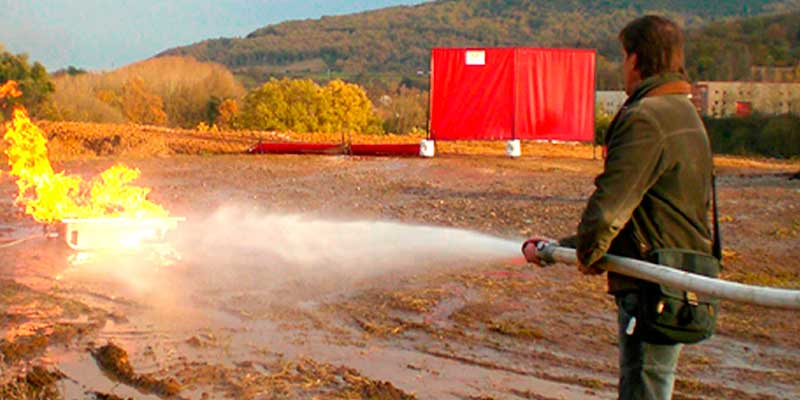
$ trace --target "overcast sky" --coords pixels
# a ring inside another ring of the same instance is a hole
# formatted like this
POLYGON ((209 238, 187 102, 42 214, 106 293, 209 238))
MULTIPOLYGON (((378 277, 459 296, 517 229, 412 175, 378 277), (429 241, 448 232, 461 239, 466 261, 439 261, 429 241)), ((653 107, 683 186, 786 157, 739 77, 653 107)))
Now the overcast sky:
POLYGON ((426 0, 0 0, 0 44, 13 53, 27 52, 31 59, 42 62, 50 71, 70 65, 88 69, 111 69, 149 57, 171 47, 189 44, 209 38, 243 36, 262 26, 288 20, 314 18, 326 15, 344 14, 396 5, 420 4, 426 0))

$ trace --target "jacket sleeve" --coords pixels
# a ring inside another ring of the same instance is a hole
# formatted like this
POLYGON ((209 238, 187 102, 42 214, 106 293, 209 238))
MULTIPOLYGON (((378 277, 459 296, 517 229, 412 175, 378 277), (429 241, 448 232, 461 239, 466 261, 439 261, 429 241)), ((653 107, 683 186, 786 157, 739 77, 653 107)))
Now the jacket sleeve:
POLYGON ((577 253, 579 261, 584 265, 590 266, 599 260, 608 250, 613 240, 628 221, 648 190, 656 183, 664 168, 664 137, 655 120, 640 110, 632 109, 616 126, 609 139, 607 156, 603 173, 596 178, 595 183, 596 189, 590 198, 582 216, 577 235, 577 253))
POLYGON ((559 246, 576 249, 577 245, 577 235, 572 235, 558 240, 559 244, 559 246))

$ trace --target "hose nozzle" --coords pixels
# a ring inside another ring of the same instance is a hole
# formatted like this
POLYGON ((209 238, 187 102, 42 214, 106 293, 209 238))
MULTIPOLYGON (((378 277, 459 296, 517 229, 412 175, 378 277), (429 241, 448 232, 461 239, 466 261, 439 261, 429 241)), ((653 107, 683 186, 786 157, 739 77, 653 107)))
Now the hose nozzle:
POLYGON ((555 263, 554 252, 555 248, 558 244, 556 241, 550 241, 542 240, 535 243, 536 247, 536 253, 537 257, 541 260, 542 265, 551 265, 555 263))

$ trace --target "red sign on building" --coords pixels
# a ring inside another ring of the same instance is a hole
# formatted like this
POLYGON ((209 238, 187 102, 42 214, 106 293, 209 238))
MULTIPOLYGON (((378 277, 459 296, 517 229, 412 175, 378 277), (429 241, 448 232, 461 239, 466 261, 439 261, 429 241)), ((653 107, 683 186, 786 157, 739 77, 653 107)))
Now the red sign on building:
POLYGON ((737 101, 736 104, 736 115, 739 116, 747 116, 751 114, 752 113, 752 109, 751 102, 737 101))

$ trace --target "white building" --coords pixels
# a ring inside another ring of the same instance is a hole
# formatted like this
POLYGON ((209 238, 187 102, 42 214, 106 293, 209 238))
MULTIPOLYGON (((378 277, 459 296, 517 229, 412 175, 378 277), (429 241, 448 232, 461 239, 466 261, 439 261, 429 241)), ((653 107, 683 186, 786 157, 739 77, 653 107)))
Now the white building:
POLYGON ((766 114, 777 114, 800 113, 800 83, 737 82, 721 81, 699 81, 693 87, 693 101, 699 112, 704 116, 719 117, 725 117, 737 115, 742 116, 755 112, 766 114))
POLYGON ((628 96, 624 91, 596 91, 596 107, 606 113, 610 114, 614 114, 621 108, 628 96))

